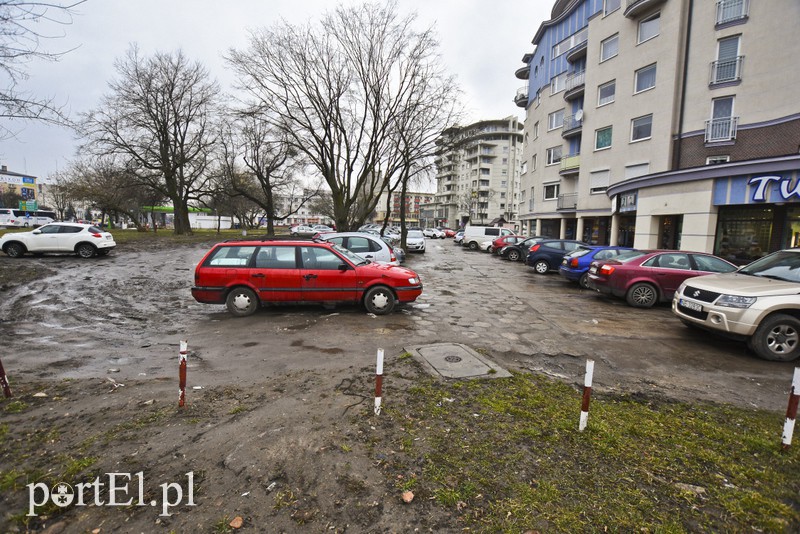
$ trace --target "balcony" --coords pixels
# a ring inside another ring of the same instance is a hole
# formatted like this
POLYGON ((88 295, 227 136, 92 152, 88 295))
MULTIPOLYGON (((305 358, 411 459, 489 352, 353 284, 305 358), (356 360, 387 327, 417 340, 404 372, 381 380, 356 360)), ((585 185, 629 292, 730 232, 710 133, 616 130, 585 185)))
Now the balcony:
POLYGON ((667 0, 627 0, 627 6, 624 12, 625 17, 633 19, 643 14, 649 13, 652 8, 665 2, 667 0))
POLYGON ((574 114, 564 118, 562 132, 562 138, 568 138, 580 134, 582 130, 582 124, 583 112, 579 111, 574 114))
POLYGON ((523 108, 527 107, 528 101, 528 86, 525 86, 518 89, 514 98, 514 103, 519 107, 523 108))
POLYGON ((705 124, 705 142, 708 143, 731 141, 736 138, 739 117, 724 117, 707 120, 705 124))
POLYGON ((585 70, 573 73, 566 77, 564 99, 569 100, 582 94, 583 94, 585 85, 585 70))
POLYGON ((580 154, 575 154, 577 155, 568 156, 562 159, 560 163, 560 169, 559 171, 561 175, 568 175, 577 174, 580 168, 580 154))
POLYGON ((587 48, 588 40, 585 38, 582 42, 578 43, 566 53, 566 60, 571 63, 575 63, 579 59, 585 57, 587 53, 587 48))
POLYGON ((577 206, 578 193, 565 193, 559 195, 557 205, 557 210, 575 210, 577 206))
POLYGON ((527 80, 529 77, 530 71, 530 67, 529 65, 525 65, 515 71, 515 76, 519 79, 523 80, 527 80))
POLYGON ((738 57, 728 59, 715 61, 711 63, 710 85, 726 83, 737 82, 741 80, 741 73, 744 56, 736 56, 738 57))
POLYGON ((716 6, 716 25, 731 25, 748 19, 750 0, 718 0, 716 6))

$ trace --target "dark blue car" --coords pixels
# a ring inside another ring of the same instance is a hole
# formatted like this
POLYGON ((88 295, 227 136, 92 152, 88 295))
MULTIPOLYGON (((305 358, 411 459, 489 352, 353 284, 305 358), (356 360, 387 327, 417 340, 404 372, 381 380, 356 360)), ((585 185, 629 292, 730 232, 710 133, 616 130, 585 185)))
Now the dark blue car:
POLYGON ((583 288, 588 288, 588 271, 592 262, 596 260, 602 261, 616 258, 622 253, 633 250, 629 247, 609 246, 602 246, 582 245, 572 252, 565 255, 559 267, 559 274, 566 279, 570 281, 577 282, 583 288))
POLYGON ((544 239, 530 246, 526 260, 526 264, 532 267, 537 274, 545 274, 552 270, 558 269, 565 254, 569 253, 575 250, 580 246, 588 244, 583 242, 574 240, 548 239, 544 239))

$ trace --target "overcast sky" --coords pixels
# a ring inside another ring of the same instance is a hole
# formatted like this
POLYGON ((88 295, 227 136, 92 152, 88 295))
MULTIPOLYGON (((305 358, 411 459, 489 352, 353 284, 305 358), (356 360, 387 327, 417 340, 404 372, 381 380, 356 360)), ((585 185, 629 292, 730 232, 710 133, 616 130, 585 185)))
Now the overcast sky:
MULTIPOLYGON (((316 19, 337 5, 333 0, 236 0, 225 2, 216 0, 89 0, 78 8, 72 24, 46 31, 51 34, 63 34, 63 38, 45 40, 42 45, 49 53, 73 49, 57 63, 35 61, 28 66, 29 79, 22 83, 22 89, 43 97, 54 97, 57 103, 65 105, 72 116, 97 106, 101 96, 108 92, 108 82, 116 76, 114 61, 125 54, 131 43, 136 43, 144 54, 182 49, 189 59, 201 61, 225 90, 232 84, 233 78, 221 57, 229 48, 246 49, 249 29, 269 26, 282 18, 294 24, 316 19)), ((512 0, 397 0, 402 13, 417 12, 420 26, 434 26, 440 39, 442 56, 446 66, 456 76, 464 94, 470 122, 516 115, 523 119, 523 110, 513 104, 514 92, 525 83, 514 76, 524 54, 533 50, 531 40, 540 24, 549 18, 552 2, 512 0)), ((74 160, 77 141, 68 130, 43 124, 14 122, 6 124, 18 133, 15 139, 0 141, 0 163, 12 171, 45 178, 74 160)), ((344 4, 354 4, 355 0, 342 0, 344 4)))

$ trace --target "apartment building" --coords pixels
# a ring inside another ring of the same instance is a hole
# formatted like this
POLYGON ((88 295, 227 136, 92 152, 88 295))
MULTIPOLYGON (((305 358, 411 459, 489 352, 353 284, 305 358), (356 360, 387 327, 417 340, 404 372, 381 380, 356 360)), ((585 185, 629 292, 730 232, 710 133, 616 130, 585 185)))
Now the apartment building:
POLYGON ((501 218, 508 222, 516 221, 522 154, 523 126, 516 117, 510 116, 503 119, 480 121, 464 127, 455 127, 445 130, 437 140, 438 150, 435 161, 437 188, 433 205, 428 207, 432 212, 431 226, 448 226, 454 228, 470 223, 475 224, 486 224, 501 218))
POLYGON ((524 232, 580 239, 591 243, 706 251, 744 261, 787 246, 800 246, 800 99, 796 98, 800 70, 794 68, 800 44, 790 38, 800 19, 800 1, 786 0, 559 0, 533 37, 534 51, 525 54, 516 76, 526 81, 513 100, 526 111, 518 211, 524 232))
POLYGON ((375 216, 372 221, 378 222, 382 222, 386 219, 387 207, 389 211, 389 215, 388 219, 390 224, 399 225, 401 221, 400 214, 403 198, 405 199, 405 221, 408 226, 417 226, 422 224, 423 219, 421 210, 424 205, 429 204, 434 200, 434 193, 418 192, 407 191, 404 197, 398 192, 389 193, 385 192, 381 193, 378 203, 375 209, 375 216))

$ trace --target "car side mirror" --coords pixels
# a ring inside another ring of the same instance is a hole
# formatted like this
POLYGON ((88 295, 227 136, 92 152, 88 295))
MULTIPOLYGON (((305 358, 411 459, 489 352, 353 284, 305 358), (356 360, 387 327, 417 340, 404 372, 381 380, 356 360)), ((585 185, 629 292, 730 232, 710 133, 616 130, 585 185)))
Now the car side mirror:
POLYGON ((348 266, 347 264, 343 263, 338 265, 338 270, 342 272, 347 271, 349 267, 348 266))
POLYGON ((37 235, 42 233, 43 232, 39 229, 36 229, 32 231, 33 234, 37 234, 37 235))

